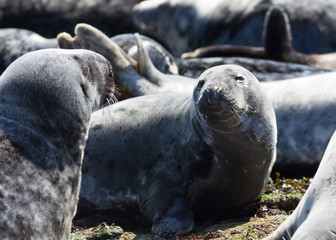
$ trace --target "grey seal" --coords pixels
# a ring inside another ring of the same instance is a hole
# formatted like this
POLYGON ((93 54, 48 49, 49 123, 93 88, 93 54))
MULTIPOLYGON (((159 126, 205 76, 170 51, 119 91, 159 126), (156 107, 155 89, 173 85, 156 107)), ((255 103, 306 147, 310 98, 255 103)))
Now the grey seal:
POLYGON ((0 77, 0 228, 0 239, 57 239, 68 240, 70 236, 71 222, 76 210, 80 186, 82 158, 87 136, 91 114, 113 96, 114 87, 113 76, 110 63, 100 55, 88 50, 71 50, 50 49, 35 51, 24 55, 12 63, 0 77))
POLYGON ((304 0, 300 1, 284 0, 243 0, 238 3, 228 0, 148 0, 135 5, 133 9, 133 21, 140 33, 148 35, 162 43, 176 56, 180 56, 183 52, 188 52, 200 47, 223 44, 250 46, 262 46, 261 34, 265 14, 270 7, 274 5, 282 7, 287 13, 292 23, 293 41, 293 46, 297 51, 307 53, 322 53, 335 51, 336 35, 336 23, 334 13, 336 9, 336 3, 332 0, 304 0))
POLYGON ((280 225, 278 229, 264 240, 277 240, 290 239, 295 240, 332 239, 336 239, 336 212, 335 208, 336 194, 336 178, 335 174, 336 170, 336 133, 334 133, 327 147, 317 171, 307 191, 294 211, 288 219, 280 225))
POLYGON ((208 69, 199 78, 192 92, 155 94, 124 100, 93 113, 91 125, 83 162, 83 177, 79 201, 86 204, 78 208, 81 212, 89 210, 101 214, 116 208, 123 210, 133 209, 137 206, 144 215, 153 223, 152 230, 154 234, 163 237, 186 234, 191 231, 194 225, 194 217, 198 219, 223 216, 231 211, 241 211, 259 198, 268 179, 275 158, 276 136, 276 127, 274 111, 259 82, 248 70, 236 65, 223 65, 208 69))
POLYGON ((0 74, 16 59, 26 53, 32 51, 49 48, 58 48, 59 46, 56 38, 45 38, 38 34, 34 32, 25 29, 10 28, 6 29, 0 29, 0 74))
POLYGON ((262 85, 264 90, 271 100, 276 114, 278 132, 277 155, 277 159, 273 169, 285 174, 285 173, 297 175, 302 174, 311 176, 315 173, 330 138, 336 128, 336 119, 333 117, 336 110, 336 95, 333 90, 336 86, 335 78, 336 72, 331 73, 317 74, 309 76, 270 82, 263 82, 262 85))
POLYGON ((0 11, 0 28, 17 28, 28 29, 46 37, 55 37, 59 32, 72 30, 77 23, 83 22, 91 24, 95 26, 99 26, 111 36, 127 32, 133 32, 136 30, 132 20, 132 7, 142 0, 97 0, 93 1, 83 0, 63 0, 59 1, 45 0, 22 1, 20 0, 1 0, 0 11))

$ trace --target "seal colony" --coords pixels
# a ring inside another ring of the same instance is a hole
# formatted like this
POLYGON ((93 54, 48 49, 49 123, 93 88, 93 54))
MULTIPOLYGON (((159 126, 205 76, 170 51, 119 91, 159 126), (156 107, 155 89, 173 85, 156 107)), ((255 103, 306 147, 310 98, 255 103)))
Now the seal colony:
POLYGON ((329 143, 316 173, 311 184, 295 210, 287 220, 281 224, 279 228, 264 240, 279 240, 288 239, 295 240, 318 239, 336 239, 336 211, 335 207, 336 201, 336 178, 335 174, 336 170, 336 133, 334 133, 329 143))
POLYGON ((14 61, 0 77, 0 225, 0 239, 57 239, 68 240, 70 236, 71 222, 76 210, 80 185, 81 169, 83 153, 86 142, 91 113, 105 103, 107 99, 113 98, 114 85, 112 72, 110 63, 99 54, 86 50, 72 50, 48 49, 28 53, 14 61))
POLYGON ((133 21, 139 32, 147 35, 157 40, 169 49, 174 56, 180 56, 183 52, 188 52, 200 47, 223 44, 250 46, 262 46, 261 38, 263 21, 265 14, 270 7, 274 5, 283 8, 287 13, 292 24, 293 42, 293 46, 297 51, 307 53, 322 53, 335 51, 336 35, 336 21, 334 13, 336 10, 336 3, 332 0, 304 0, 300 1, 284 0, 242 0, 238 3, 228 0, 147 0, 135 5, 133 9, 133 21))
MULTIPOLYGON (((158 69, 164 69, 164 73, 168 73, 176 74, 175 70, 167 71, 167 69, 174 69, 178 67, 178 73, 189 78, 189 81, 180 80, 178 84, 172 85, 171 91, 183 91, 183 88, 187 88, 186 85, 190 86, 190 82, 190 78, 198 78, 202 72, 211 67, 226 64, 234 64, 243 66, 253 73, 261 81, 269 81, 281 79, 287 79, 319 73, 330 72, 330 70, 320 69, 298 64, 290 64, 282 62, 260 59, 229 57, 231 58, 208 58, 186 59, 173 58, 162 46, 157 44, 152 40, 150 41, 140 35, 141 47, 139 51, 138 43, 134 41, 136 36, 124 35, 116 36, 110 39, 101 31, 87 24, 78 24, 75 29, 76 36, 73 39, 68 33, 62 33, 58 35, 58 41, 61 48, 84 48, 92 50, 102 54, 113 64, 117 82, 124 96, 134 96, 143 95, 143 92, 135 93, 139 87, 148 89, 153 87, 153 91, 161 91, 163 85, 168 85, 170 81, 161 80, 152 85, 148 85, 148 79, 143 79, 139 67, 146 59, 144 55, 148 51, 149 58, 158 69), (140 82, 138 86, 132 87, 136 82, 140 82), (134 54, 136 48, 140 53, 134 54), (128 81, 124 79, 134 79, 128 81), (121 81, 117 80, 120 76, 121 81), (134 58, 130 60, 129 56, 134 58), (136 61, 133 60, 136 55, 136 61), (127 90, 129 88, 133 89, 127 90)), ((167 79, 163 74, 156 73, 161 75, 161 79, 167 79)), ((156 69, 152 71, 158 72, 156 69)), ((192 91, 193 88, 188 88, 192 91)))
MULTIPOLYGON (((291 174, 296 173, 290 169, 294 169, 300 174, 299 169, 304 174, 312 174, 316 169, 322 157, 325 148, 336 126, 336 122, 333 114, 336 110, 336 94, 330 90, 335 88, 335 73, 325 73, 280 81, 280 80, 267 83, 261 83, 272 102, 277 116, 278 139, 277 150, 277 160, 274 168, 291 174)), ((59 35, 59 41, 64 43, 60 43, 61 47, 67 43, 69 47, 84 47, 99 52, 112 62, 115 68, 116 75, 119 79, 120 85, 130 94, 127 96, 138 96, 162 92, 191 92, 195 84, 194 79, 174 75, 174 80, 170 80, 170 75, 166 75, 158 72, 151 63, 151 61, 141 43, 141 39, 137 36, 138 42, 138 58, 136 63, 128 61, 117 45, 113 43, 110 39, 98 30, 86 24, 78 24, 75 29, 76 37, 59 35)), ((277 63, 279 67, 282 67, 281 63, 277 63)))

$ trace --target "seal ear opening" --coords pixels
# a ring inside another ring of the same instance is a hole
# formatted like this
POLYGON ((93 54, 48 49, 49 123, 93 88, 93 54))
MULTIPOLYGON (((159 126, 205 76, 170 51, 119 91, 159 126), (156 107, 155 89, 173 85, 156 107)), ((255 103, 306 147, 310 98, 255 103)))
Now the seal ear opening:
POLYGON ((291 30, 289 22, 288 16, 282 8, 274 6, 275 7, 270 7, 266 14, 264 24, 263 40, 266 56, 271 59, 278 60, 282 60, 284 53, 288 52, 293 51, 291 40, 292 42, 291 30))

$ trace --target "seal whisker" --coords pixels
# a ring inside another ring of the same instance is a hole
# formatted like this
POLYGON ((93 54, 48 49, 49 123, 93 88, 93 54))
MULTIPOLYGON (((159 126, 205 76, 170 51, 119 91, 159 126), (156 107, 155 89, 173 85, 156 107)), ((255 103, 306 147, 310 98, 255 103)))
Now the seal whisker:
POLYGON ((111 97, 112 97, 113 103, 117 103, 118 101, 119 100, 115 97, 114 93, 111 97))
POLYGON ((234 105, 233 105, 229 108, 230 112, 234 115, 232 116, 237 116, 240 121, 241 117, 240 115, 239 115, 237 110, 238 110, 236 106, 234 105))

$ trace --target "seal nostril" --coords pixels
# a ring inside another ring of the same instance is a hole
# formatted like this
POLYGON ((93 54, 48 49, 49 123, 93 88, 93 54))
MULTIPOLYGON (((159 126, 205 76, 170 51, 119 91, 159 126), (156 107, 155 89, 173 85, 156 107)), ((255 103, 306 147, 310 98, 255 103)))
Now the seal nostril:
POLYGON ((205 82, 205 80, 199 80, 198 85, 197 83, 197 88, 200 89, 204 86, 205 82))

